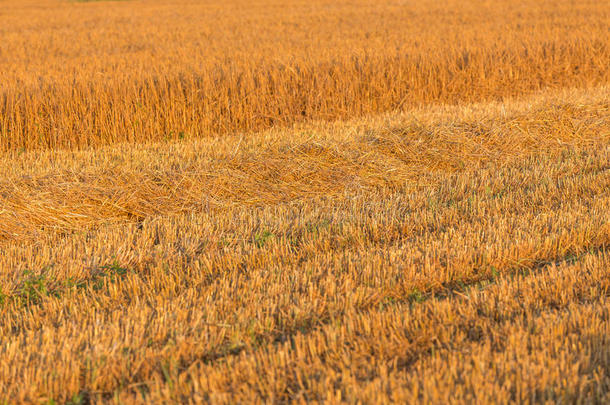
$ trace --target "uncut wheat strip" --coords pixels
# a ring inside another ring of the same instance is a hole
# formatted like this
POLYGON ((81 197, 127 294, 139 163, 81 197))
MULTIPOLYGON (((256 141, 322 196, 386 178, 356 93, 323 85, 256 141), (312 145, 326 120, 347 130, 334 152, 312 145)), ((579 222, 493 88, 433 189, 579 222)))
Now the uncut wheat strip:
MULTIPOLYGON (((6 184, 20 180, 43 184, 47 181, 82 181, 90 176, 122 168, 129 170, 170 167, 179 170, 208 163, 223 157, 239 158, 242 153, 246 155, 257 150, 291 152, 296 150, 310 148, 316 151, 316 144, 331 145, 329 141, 336 140, 335 152, 339 152, 337 147, 347 142, 360 139, 359 135, 366 134, 373 137, 379 133, 383 135, 395 135, 389 140, 395 140, 397 132, 410 130, 439 135, 452 134, 459 139, 468 139, 481 134, 474 131, 497 135, 518 125, 531 127, 542 120, 546 121, 546 128, 536 131, 543 141, 553 139, 554 120, 559 128, 565 127, 565 121, 589 128, 583 141, 594 139, 607 140, 608 136, 607 126, 609 108, 607 99, 608 87, 600 87, 593 89, 577 89, 540 92, 534 96, 512 99, 502 103, 493 102, 468 104, 461 106, 427 106, 404 113, 391 113, 333 123, 323 122, 297 126, 292 130, 273 130, 249 136, 226 136, 203 141, 190 141, 148 144, 144 145, 118 145, 86 151, 43 151, 19 153, 4 153, 0 158, 6 184), (597 130, 597 136, 589 136, 597 130), (465 134, 455 134, 456 130, 465 134)), ((561 141, 578 141, 579 135, 576 131, 563 128, 561 132, 568 138, 557 137, 561 141)), ((404 133, 405 137, 410 140, 409 133, 404 133)), ((522 137, 525 131, 519 131, 522 137)))
MULTIPOLYGON (((289 150, 312 141, 318 142, 336 139, 342 141, 353 139, 357 135, 368 131, 373 133, 380 132, 387 133, 388 128, 410 127, 415 123, 430 129, 440 126, 444 128, 473 127, 481 121, 497 127, 504 127, 512 121, 525 120, 530 123, 535 122, 538 112, 547 115, 554 112, 570 114, 570 120, 586 123, 593 117, 607 123, 609 109, 607 95, 610 90, 607 85, 592 88, 582 89, 577 88, 547 89, 528 96, 522 96, 500 101, 475 102, 456 106, 450 105, 426 105, 403 112, 397 111, 360 118, 333 122, 321 121, 305 124, 295 125, 293 130, 279 129, 266 131, 248 136, 231 134, 208 139, 173 142, 155 142, 137 145, 123 144, 76 151, 54 150, 41 151, 7 152, 1 154, 0 159, 5 181, 26 176, 39 178, 52 177, 58 173, 68 172, 78 179, 78 174, 97 166, 109 170, 116 166, 130 168, 141 167, 145 161, 152 167, 162 167, 165 161, 176 167, 188 166, 195 159, 210 161, 218 157, 228 155, 234 157, 243 150, 259 150, 270 145, 277 149, 284 148, 289 150), (162 156, 161 160, 142 158, 150 154, 162 156), (575 110, 584 112, 584 118, 574 114, 575 110), (185 165, 177 165, 187 157, 185 165)), ((609 134, 605 131, 598 135, 602 139, 607 138, 609 134)))
POLYGON ((130 3, 108 7, 54 7, 26 8, 27 22, 24 27, 14 13, 1 16, 6 19, 2 54, 7 55, 2 70, 4 147, 82 147, 93 144, 205 135, 215 131, 227 132, 249 130, 311 118, 345 118, 434 100, 450 102, 520 94, 546 87, 588 85, 607 82, 606 10, 593 3, 577 9, 563 1, 552 1, 543 9, 535 8, 530 0, 518 2, 499 2, 492 10, 483 3, 472 9, 454 1, 447 1, 445 7, 384 3, 371 10, 370 5, 344 4, 340 8, 323 1, 288 8, 281 13, 269 11, 267 2, 230 7, 211 4, 182 4, 179 11, 166 5, 148 3, 130 11, 130 3), (23 49, 40 49, 35 53, 24 53, 23 49), (438 19, 432 9, 445 17, 438 19), (456 11, 448 16, 445 9, 456 11))
MULTIPOLYGON (((99 296, 98 301, 109 308, 119 308, 115 306, 121 302, 125 302, 125 298, 130 297, 129 300, 133 305, 139 306, 138 302, 145 302, 150 299, 143 295, 140 289, 142 287, 138 287, 138 289, 133 288, 137 286, 133 282, 138 280, 134 278, 130 278, 122 285, 118 285, 119 290, 114 289, 114 288, 109 291, 110 295, 109 297, 99 296), (124 289, 124 293, 120 293, 120 289, 124 289), (123 298, 120 297, 123 296, 123 298)), ((56 318, 59 313, 60 319, 64 316, 70 313, 80 313, 87 312, 88 305, 87 307, 69 310, 67 309, 54 308, 53 309, 54 305, 51 301, 47 314, 52 315, 55 320, 51 322, 54 324, 63 323, 58 319, 56 318)), ((247 288, 243 293, 238 293, 237 296, 243 297, 242 305, 246 308, 250 307, 249 303, 252 298, 252 302, 256 302, 260 303, 260 298, 253 297, 249 298, 245 298, 249 295, 245 291, 250 291, 256 284, 251 284, 243 286, 247 288)), ((192 292, 184 292, 182 296, 185 304, 179 304, 177 308, 183 307, 188 304, 189 305, 194 305, 197 301, 197 294, 192 294, 196 291, 192 289, 192 292)), ((116 320, 124 318, 126 314, 133 313, 138 313, 142 314, 146 313, 145 306, 138 309, 131 309, 126 312, 116 312, 116 309, 113 310, 116 316, 121 316, 116 320)), ((159 292, 164 290, 160 286, 166 284, 166 291, 172 291, 173 289, 171 285, 167 285, 168 276, 164 276, 167 278, 162 278, 157 281, 161 284, 158 287, 162 289, 155 292, 153 296, 159 297, 159 292)), ((270 293, 266 288, 264 291, 260 291, 264 294, 260 297, 266 296, 270 303, 273 303, 276 298, 275 297, 281 296, 274 293, 270 293)), ((353 296, 357 299, 365 300, 360 302, 371 304, 370 298, 366 294, 361 298, 357 298, 361 291, 367 291, 365 290, 355 291, 358 293, 353 296)), ((563 217, 572 218, 576 221, 581 221, 579 215, 569 214, 560 214, 560 218, 562 215, 563 217)), ((111 337, 116 335, 113 328, 109 328, 108 331, 109 342, 113 342, 115 338, 111 337)), ((31 326, 25 326, 23 330, 28 330, 36 324, 40 324, 40 320, 36 320, 35 318, 31 320, 34 322, 31 326)), ((188 352, 192 352, 193 348, 192 344, 185 341, 185 347, 188 352)), ((107 370, 102 374, 112 379, 113 372, 106 368, 103 369, 107 370)), ((234 291, 231 280, 227 280, 230 282, 227 286, 222 288, 225 290, 234 291)), ((314 264, 312 268, 328 268, 328 264, 314 264)), ((354 282, 350 283, 348 278, 347 283, 349 284, 345 284, 346 290, 347 291, 354 289, 350 286, 354 282)), ((180 318, 171 320, 174 328, 176 324, 180 324, 182 323, 178 320, 183 318, 180 318)), ((479 242, 467 242, 463 244, 466 246, 471 246, 481 243, 479 242)), ((372 303, 374 304, 385 297, 382 295, 375 297, 379 300, 373 300, 372 303)), ((260 280, 260 286, 269 285, 269 282, 264 280, 260 280)), ((162 267, 156 274, 160 275, 165 273, 167 271, 162 267)), ((130 324, 128 323, 119 328, 128 328, 124 330, 131 330, 130 324)), ((354 267, 354 275, 360 272, 361 267, 354 267)), ((297 284, 304 284, 293 279, 288 278, 287 280, 292 284, 293 282, 297 282, 297 284)), ((167 338, 162 336, 167 332, 163 332, 163 327, 160 331, 161 335, 160 336, 162 340, 167 338)), ((247 319, 251 317, 247 315, 244 319, 244 325, 248 325, 247 319)), ((358 266, 362 266, 362 260, 358 258, 355 263, 359 263, 358 266)), ((348 308, 353 307, 353 304, 347 303, 346 302, 345 307, 348 308)), ((574 230, 574 225, 567 225, 567 228, 574 230)), ((550 233, 553 234, 557 232, 556 230, 550 229, 550 233)), ((151 280, 146 280, 144 284, 148 284, 155 279, 151 280)), ((603 204, 607 204, 607 201, 602 201, 598 202, 603 205, 603 204)), ((254 315, 255 319, 256 318, 262 319, 260 315, 254 315)), ((170 313, 176 313, 176 310, 169 310, 169 314, 170 313)), ((257 267, 256 260, 253 264, 253 268, 257 267)), ((192 272, 187 274, 190 278, 193 274, 192 272)), ((167 313, 168 311, 163 309, 161 313, 167 313)), ((80 325, 78 332, 82 331, 81 327, 84 325, 80 325)), ((591 215, 586 215, 582 218, 591 217, 591 215)), ((331 284, 336 284, 337 282, 335 279, 331 284)), ((13 317, 10 316, 4 319, 8 320, 13 317)), ((333 290, 328 290, 330 294, 337 294, 330 292, 333 290)), ((250 283, 254 282, 256 280, 247 281, 250 283)), ((541 225, 546 223, 546 221, 542 221, 541 225)), ((373 269, 372 273, 376 273, 377 271, 373 269)), ((408 252, 404 252, 405 255, 409 255, 408 252)), ((187 316, 188 317, 192 315, 187 315, 188 312, 184 314, 187 316)), ((113 343, 110 347, 116 347, 113 343)), ((531 251, 538 251, 538 249, 534 249, 531 251)), ((394 296, 392 293, 387 296, 394 296)), ((202 326, 208 325, 205 322, 202 326)), ((94 328, 87 328, 94 331, 94 328)), ((478 230, 476 234, 481 234, 478 230)), ((209 303, 204 305, 209 307, 209 303)), ((158 313, 156 309, 153 313, 158 313)), ((352 237, 348 239, 355 240, 352 237)), ((111 367, 111 365, 107 365, 106 367, 111 367)), ((103 379, 98 382, 102 383, 103 379)), ((305 285, 307 285, 306 279, 305 281, 305 285)), ((308 308, 306 312, 310 312, 308 308)), ((300 307, 304 304, 299 304, 300 307)), ((249 332, 248 333, 246 329, 246 336, 249 332)), ((274 246, 272 243, 270 247, 274 246)), ((257 260, 255 256, 253 259, 257 260)), ((273 284, 273 278, 271 278, 273 284)), ((191 280, 192 283, 195 280, 191 280)), ((333 287, 330 284, 329 287, 333 287)), ((116 364, 115 362, 110 364, 116 364)), ((165 294, 161 292, 162 295, 165 294)), ((71 304, 70 306, 75 305, 71 304)), ((269 318, 270 320, 273 318, 269 318)), ((355 239, 356 241, 358 238, 355 239)), ((592 216, 595 217, 595 215, 592 216)), ((500 232, 502 231, 498 230, 500 232)), ((431 281, 434 282, 434 280, 431 281)), ((222 292, 219 293, 222 294, 222 292)), ((163 302, 163 300, 160 301, 163 302)))

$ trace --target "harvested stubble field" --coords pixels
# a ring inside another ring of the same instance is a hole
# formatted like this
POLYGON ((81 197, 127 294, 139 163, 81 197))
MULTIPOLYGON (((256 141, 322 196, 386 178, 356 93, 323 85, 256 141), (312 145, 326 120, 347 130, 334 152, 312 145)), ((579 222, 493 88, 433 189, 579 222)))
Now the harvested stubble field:
POLYGON ((53 0, 3 0, 0 9, 0 403, 166 403, 187 402, 508 403, 512 402, 607 403, 610 399, 610 11, 605 2, 556 0, 378 1, 282 0, 81 2, 53 0))

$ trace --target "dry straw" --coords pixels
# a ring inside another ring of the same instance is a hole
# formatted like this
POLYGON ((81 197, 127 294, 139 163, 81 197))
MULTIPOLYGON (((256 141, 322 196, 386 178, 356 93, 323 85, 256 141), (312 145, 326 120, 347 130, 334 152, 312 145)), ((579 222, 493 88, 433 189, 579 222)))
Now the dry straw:
POLYGON ((610 332, 610 127, 608 10, 601 1, 355 1, 289 0, 71 2, 60 0, 1 1, 0 5, 0 403, 539 403, 610 403, 610 332))

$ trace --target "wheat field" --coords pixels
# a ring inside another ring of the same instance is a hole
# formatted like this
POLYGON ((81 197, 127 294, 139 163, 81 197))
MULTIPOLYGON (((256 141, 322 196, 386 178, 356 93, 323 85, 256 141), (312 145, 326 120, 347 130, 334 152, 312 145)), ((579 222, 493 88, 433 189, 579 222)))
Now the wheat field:
POLYGON ((345 0, 173 0, 79 1, 59 0, 1 0, 0 13, 0 404, 181 403, 609 403, 610 391, 610 7, 601 1, 535 0, 345 0))

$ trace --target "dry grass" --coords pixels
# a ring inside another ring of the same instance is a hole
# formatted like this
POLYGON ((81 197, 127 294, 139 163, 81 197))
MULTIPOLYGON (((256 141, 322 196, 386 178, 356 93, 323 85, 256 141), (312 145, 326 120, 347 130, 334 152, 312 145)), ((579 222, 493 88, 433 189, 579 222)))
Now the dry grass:
POLYGON ((573 4, 562 1, 391 3, 291 1, 291 7, 281 9, 271 0, 256 2, 111 2, 77 3, 39 0, 19 3, 4 1, 0 16, 0 64, 0 120, 3 151, 0 162, 0 403, 250 403, 254 402, 403 403, 608 403, 610 398, 610 100, 607 59, 608 11, 597 2, 573 4), (457 54, 469 57, 456 74, 457 54), (188 139, 171 139, 181 131, 189 131, 188 139), (275 115, 259 120, 254 112, 275 115))
POLYGON ((37 1, 30 3, 4 1, 0 21, 0 148, 4 150, 26 148, 71 148, 127 141, 144 141, 187 138, 257 130, 312 119, 342 119, 436 102, 441 103, 472 102, 520 95, 546 88, 583 87, 609 82, 610 50, 607 42, 610 11, 603 1, 509 0, 376 1, 290 0, 201 2, 185 1, 146 1, 77 3, 64 0, 37 1))
POLYGON ((244 138, 230 137, 201 142, 119 147, 78 152, 56 151, 8 156, 3 162, 3 235, 0 277, 4 299, 1 314, 2 357, 12 366, 0 369, 1 395, 17 400, 68 399, 79 393, 89 400, 146 401, 205 399, 222 401, 315 399, 356 401, 423 400, 442 403, 447 396, 460 400, 608 400, 608 244, 610 240, 610 125, 607 87, 586 91, 564 91, 514 103, 428 109, 341 124, 311 124, 293 132, 272 131, 244 138), (581 346, 575 352, 565 339, 581 346))
POLYGON ((131 145, 80 152, 10 153, 1 161, 0 202, 5 208, 0 214, 0 240, 37 237, 37 229, 50 228, 65 232, 92 225, 121 221, 140 222, 151 216, 195 210, 216 210, 231 206, 262 206, 322 196, 339 197, 349 188, 396 190, 406 187, 405 183, 431 185, 443 178, 441 174, 482 167, 491 162, 498 164, 547 149, 561 149, 566 145, 586 147, 607 142, 610 103, 607 86, 584 91, 561 91, 536 97, 517 103, 472 105, 465 107, 436 107, 348 122, 307 124, 288 132, 280 129, 246 137, 224 137, 205 141, 166 143, 144 146, 131 145))

